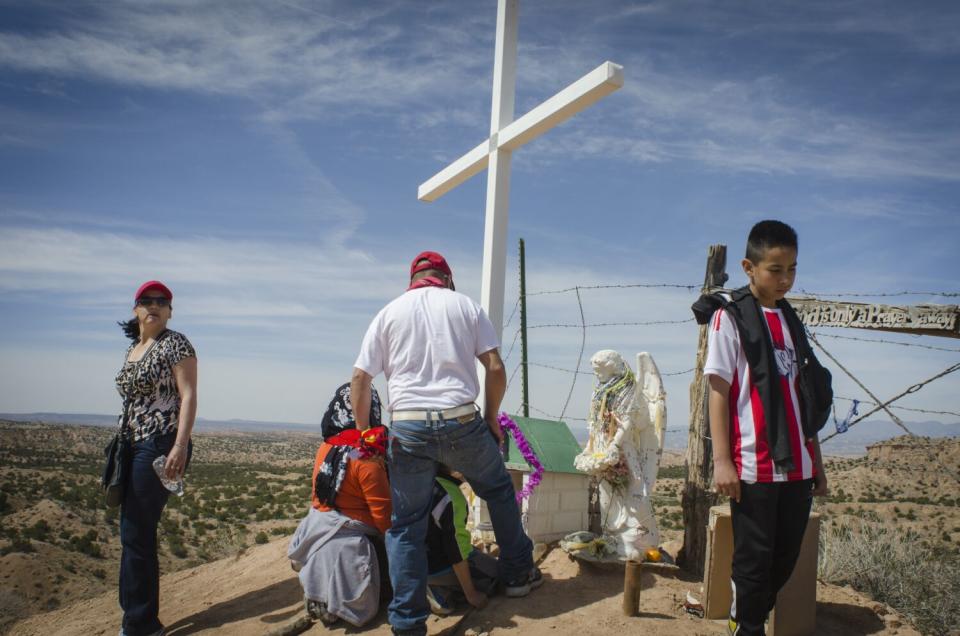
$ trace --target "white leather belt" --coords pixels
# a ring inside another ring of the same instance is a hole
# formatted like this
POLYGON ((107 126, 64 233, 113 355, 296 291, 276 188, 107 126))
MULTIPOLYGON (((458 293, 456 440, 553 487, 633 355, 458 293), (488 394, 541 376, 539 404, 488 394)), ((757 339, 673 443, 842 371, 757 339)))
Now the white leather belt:
POLYGON ((422 421, 426 421, 430 418, 429 414, 434 414, 433 419, 447 420, 461 418, 468 416, 472 419, 478 411, 475 404, 470 403, 456 407, 445 409, 417 410, 406 410, 394 411, 391 415, 391 421, 404 421, 409 420, 422 421))

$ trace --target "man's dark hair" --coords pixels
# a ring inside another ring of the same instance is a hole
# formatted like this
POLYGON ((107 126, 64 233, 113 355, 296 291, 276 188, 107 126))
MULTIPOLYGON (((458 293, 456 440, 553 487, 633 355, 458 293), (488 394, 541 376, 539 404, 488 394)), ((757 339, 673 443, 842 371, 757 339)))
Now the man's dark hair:
POLYGON ((745 258, 756 264, 762 260, 767 250, 777 247, 787 247, 798 248, 798 239, 796 231, 785 223, 775 220, 765 220, 755 224, 748 235, 745 258))
POLYGON ((450 278, 447 274, 439 270, 433 269, 425 269, 416 273, 411 276, 411 283, 426 277, 431 276, 439 279, 445 282, 449 282, 450 278))

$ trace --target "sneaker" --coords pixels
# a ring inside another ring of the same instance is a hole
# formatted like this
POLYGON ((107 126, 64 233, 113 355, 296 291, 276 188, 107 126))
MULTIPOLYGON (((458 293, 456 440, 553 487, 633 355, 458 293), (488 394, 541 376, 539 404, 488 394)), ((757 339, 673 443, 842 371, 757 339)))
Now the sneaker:
MULTIPOLYGON (((166 636, 165 628, 161 628, 148 636, 166 636)), ((127 633, 121 628, 118 636, 127 636, 127 633)))
POLYGON ((530 591, 539 587, 544 582, 540 569, 535 566, 524 578, 507 582, 505 589, 505 593, 507 597, 522 597, 527 595, 530 591))
POLYGON ((448 597, 447 592, 439 588, 428 585, 426 589, 427 599, 432 613, 441 616, 448 616, 453 612, 453 608, 448 597))
POLYGON ((739 632, 739 625, 736 620, 732 618, 728 618, 727 628, 729 636, 736 636, 739 632))

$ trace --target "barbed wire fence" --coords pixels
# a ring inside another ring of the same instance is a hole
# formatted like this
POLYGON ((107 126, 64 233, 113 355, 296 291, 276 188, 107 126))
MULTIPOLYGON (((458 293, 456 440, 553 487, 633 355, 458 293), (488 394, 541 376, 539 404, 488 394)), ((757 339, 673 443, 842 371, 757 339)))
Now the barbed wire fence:
MULTIPOLYGON (((579 322, 546 322, 527 325, 527 331, 558 329, 564 330, 575 329, 580 331, 579 345, 572 368, 559 366, 533 360, 526 361, 528 366, 559 372, 571 376, 570 385, 559 413, 552 413, 533 404, 524 404, 521 397, 520 407, 526 406, 529 410, 550 419, 585 423, 587 419, 568 415, 569 407, 579 379, 583 376, 593 377, 593 371, 583 370, 583 357, 589 330, 618 327, 642 327, 692 325, 696 322, 693 317, 659 320, 617 321, 588 322, 584 310, 582 293, 592 291, 643 289, 674 289, 690 293, 699 292, 701 286, 696 284, 656 283, 608 283, 576 285, 569 287, 528 292, 527 299, 552 295, 569 294, 575 302, 579 322)), ((503 359, 505 364, 512 359, 521 335, 521 330, 518 325, 513 331, 503 359)), ((504 333, 512 333, 509 329, 513 324, 520 306, 521 299, 517 298, 503 328, 504 333)), ((510 369, 508 376, 508 390, 523 365, 517 361, 510 369)), ((674 376, 691 374, 694 368, 664 372, 661 376, 674 376)), ((669 430, 684 430, 686 425, 669 430)))
MULTIPOLYGON (((584 376, 593 376, 592 371, 583 369, 583 355, 589 331, 609 328, 695 325, 693 316, 656 320, 588 322, 584 311, 582 293, 597 290, 636 290, 671 289, 699 293, 703 285, 661 282, 625 283, 572 285, 574 286, 528 292, 526 296, 529 303, 532 298, 568 294, 575 301, 580 322, 546 322, 527 325, 527 331, 555 329, 559 330, 576 329, 580 331, 579 346, 572 365, 562 366, 532 359, 527 361, 528 366, 570 375, 570 386, 559 414, 552 412, 533 404, 519 404, 549 419, 586 423, 585 418, 567 415, 570 402, 578 382, 584 376)), ((837 401, 854 402, 873 407, 855 419, 846 422, 846 430, 881 410, 908 435, 921 438, 892 410, 960 418, 960 410, 941 410, 902 406, 893 404, 897 400, 915 393, 925 386, 960 369, 960 363, 952 365, 939 373, 916 384, 885 402, 868 390, 860 380, 825 349, 819 339, 823 338, 854 342, 872 346, 892 346, 947 353, 960 353, 960 347, 937 346, 922 342, 899 341, 880 337, 857 337, 819 331, 810 333, 811 341, 870 398, 860 399, 839 395, 834 396, 837 401)), ((942 298, 960 298, 960 292, 945 291, 847 292, 811 292, 801 288, 798 295, 818 300, 827 300, 833 298, 876 298, 918 296, 942 298)), ((511 342, 504 356, 505 363, 511 359, 521 335, 519 326, 512 331, 511 342)), ((518 296, 504 325, 504 334, 512 326, 521 304, 518 296)), ((689 375, 696 371, 695 367, 671 370, 660 373, 665 377, 689 375)), ((513 382, 522 365, 517 361, 508 377, 508 388, 513 382)), ((904 338, 910 340, 930 339, 928 336, 903 334, 904 338)), ((688 422, 684 421, 682 425, 668 427, 672 431, 688 430, 688 422)), ((841 433, 833 431, 820 441, 824 444, 841 433)), ((960 475, 943 465, 944 469, 960 481, 960 475)))

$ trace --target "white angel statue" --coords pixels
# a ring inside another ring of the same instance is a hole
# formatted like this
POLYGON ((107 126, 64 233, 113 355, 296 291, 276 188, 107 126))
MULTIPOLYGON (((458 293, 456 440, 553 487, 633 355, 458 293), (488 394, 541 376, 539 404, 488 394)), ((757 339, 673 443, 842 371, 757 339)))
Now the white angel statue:
POLYGON ((635 376, 622 356, 614 350, 600 350, 592 356, 591 363, 597 380, 588 415, 589 439, 585 449, 573 460, 577 469, 599 477, 600 506, 602 533, 613 542, 618 558, 642 561, 644 552, 659 545, 659 533, 650 498, 654 488, 664 441, 666 422, 666 405, 662 379, 652 357, 646 351, 637 355, 638 372, 635 376))

